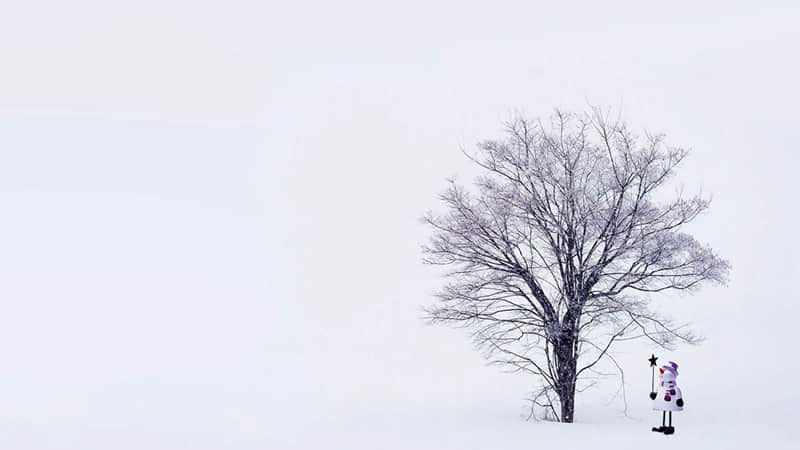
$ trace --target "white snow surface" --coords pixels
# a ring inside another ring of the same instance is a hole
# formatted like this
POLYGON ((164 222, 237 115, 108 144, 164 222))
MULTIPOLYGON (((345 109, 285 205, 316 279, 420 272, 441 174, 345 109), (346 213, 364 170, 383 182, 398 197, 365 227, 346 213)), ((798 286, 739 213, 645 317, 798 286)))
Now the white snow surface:
MULTIPOLYGON (((615 387, 608 384, 579 396, 575 424, 527 421, 522 401, 513 394, 514 389, 498 388, 487 390, 476 382, 474 395, 464 392, 428 402, 422 400, 412 407, 399 408, 400 398, 387 401, 379 395, 355 408, 345 404, 321 413, 302 428, 285 435, 278 442, 286 448, 322 448, 453 449, 510 448, 553 447, 576 448, 586 446, 602 449, 669 448, 704 449, 751 449, 755 448, 796 449, 800 431, 796 425, 800 415, 793 407, 799 400, 796 389, 783 385, 781 376, 762 378, 764 372, 742 373, 738 367, 727 368, 725 359, 710 360, 698 370, 692 368, 692 355, 686 356, 681 378, 686 404, 684 411, 673 413, 674 435, 668 436, 650 431, 661 423, 661 412, 652 411, 652 402, 649 398, 649 370, 645 352, 634 355, 622 352, 616 356, 625 362, 627 381, 627 407, 620 394, 615 396, 615 387)), ((523 383, 513 377, 507 384, 521 388, 523 383)), ((697 348, 697 356, 701 357, 712 350, 697 348)), ((308 415, 314 415, 314 408, 309 408, 308 415)), ((483 383, 494 377, 488 374, 483 383)), ((797 363, 786 362, 792 368, 797 363)))
POLYGON ((328 448, 345 449, 349 448, 422 449, 479 449, 501 447, 515 450, 536 447, 559 447, 571 448, 588 447, 600 449, 628 449, 645 448, 660 449, 677 448, 752 449, 756 448, 793 449, 797 447, 798 432, 787 427, 772 427, 757 423, 749 427, 698 422, 695 418, 678 422, 676 434, 668 436, 650 431, 651 421, 637 419, 597 423, 576 423, 571 425, 554 423, 524 423, 509 415, 477 414, 470 416, 453 411, 449 419, 434 416, 381 418, 372 420, 359 420, 357 425, 342 423, 331 424, 333 430, 327 427, 311 435, 302 437, 285 448, 328 448))

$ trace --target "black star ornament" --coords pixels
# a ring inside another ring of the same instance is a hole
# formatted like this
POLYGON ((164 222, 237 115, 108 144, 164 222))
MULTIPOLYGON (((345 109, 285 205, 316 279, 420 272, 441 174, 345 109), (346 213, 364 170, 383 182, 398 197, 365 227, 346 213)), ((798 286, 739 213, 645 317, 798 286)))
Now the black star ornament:
POLYGON ((650 363, 650 366, 653 367, 657 365, 656 360, 657 362, 657 357, 656 357, 652 354, 651 353, 651 358, 648 359, 650 363))

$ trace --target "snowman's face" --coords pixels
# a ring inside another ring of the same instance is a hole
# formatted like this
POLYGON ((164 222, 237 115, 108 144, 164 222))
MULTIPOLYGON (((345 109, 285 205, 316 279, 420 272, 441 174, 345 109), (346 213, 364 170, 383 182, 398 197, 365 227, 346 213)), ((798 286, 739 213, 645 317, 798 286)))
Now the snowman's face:
POLYGON ((670 382, 674 383, 676 378, 675 374, 671 371, 669 370, 665 370, 662 368, 659 369, 660 375, 660 381, 666 383, 670 382))

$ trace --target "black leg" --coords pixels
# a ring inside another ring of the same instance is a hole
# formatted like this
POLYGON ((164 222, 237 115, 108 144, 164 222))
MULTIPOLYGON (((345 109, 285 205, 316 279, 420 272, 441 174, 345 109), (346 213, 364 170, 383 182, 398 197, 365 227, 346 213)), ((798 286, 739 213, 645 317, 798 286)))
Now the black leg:
POLYGON ((666 427, 665 424, 665 418, 666 412, 662 412, 662 426, 658 427, 653 427, 652 430, 654 432, 663 432, 666 427))
POLYGON ((675 432, 675 428, 672 425, 672 411, 670 411, 669 414, 669 426, 665 427, 663 432, 665 433, 663 434, 669 435, 673 434, 675 432))
MULTIPOLYGON (((662 426, 666 426, 666 411, 665 411, 663 412, 662 413, 662 426)), ((671 412, 670 414, 670 419, 671 417, 671 412)))

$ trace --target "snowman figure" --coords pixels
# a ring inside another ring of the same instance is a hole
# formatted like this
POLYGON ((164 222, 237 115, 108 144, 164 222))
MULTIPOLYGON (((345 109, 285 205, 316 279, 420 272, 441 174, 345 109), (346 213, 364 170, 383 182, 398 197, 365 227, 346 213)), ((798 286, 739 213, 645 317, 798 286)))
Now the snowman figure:
POLYGON ((676 378, 678 374, 678 365, 671 361, 666 365, 662 366, 659 370, 660 376, 657 392, 651 392, 650 397, 653 401, 653 409, 657 411, 662 411, 662 426, 651 428, 655 432, 661 432, 667 435, 673 434, 676 430, 672 425, 672 411, 683 411, 684 402, 680 388, 676 385, 676 378), (669 425, 666 424, 666 417, 668 411, 669 413, 669 425))

